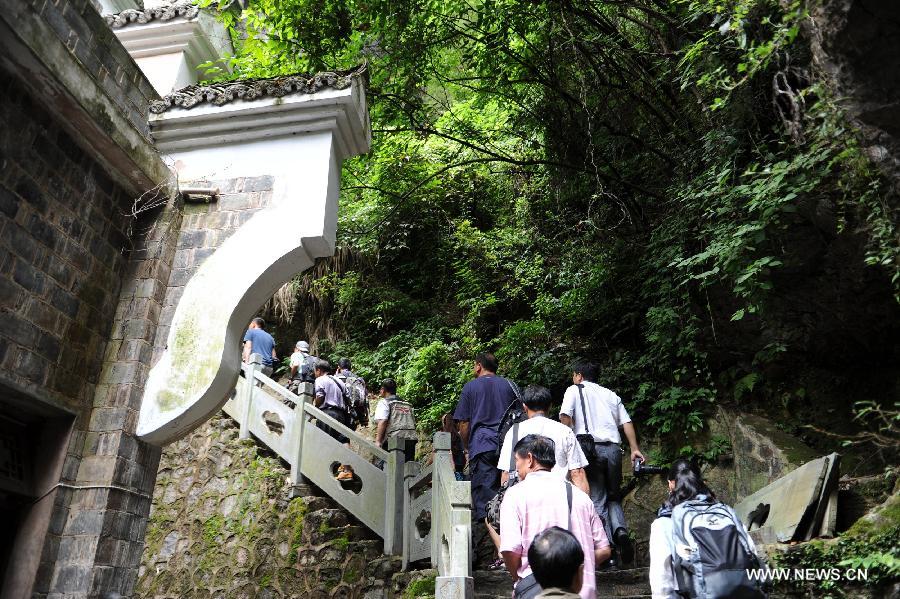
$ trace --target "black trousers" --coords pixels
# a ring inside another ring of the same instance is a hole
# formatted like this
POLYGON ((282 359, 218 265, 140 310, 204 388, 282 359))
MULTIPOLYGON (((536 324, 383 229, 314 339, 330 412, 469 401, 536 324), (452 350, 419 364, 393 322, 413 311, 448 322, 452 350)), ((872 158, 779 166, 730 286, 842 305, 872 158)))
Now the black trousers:
MULTIPOLYGON (((342 409, 329 405, 322 408, 322 411, 344 425, 349 425, 349 415, 342 409)), ((330 435, 334 439, 343 444, 348 443, 349 439, 334 429, 320 421, 317 421, 316 426, 330 435)))
POLYGON ((613 544, 613 533, 620 528, 627 528, 621 503, 622 459, 622 453, 619 445, 614 443, 604 443, 596 442, 595 449, 598 459, 598 464, 586 467, 586 475, 588 479, 590 490, 590 496, 597 512, 603 522, 610 544, 613 544))

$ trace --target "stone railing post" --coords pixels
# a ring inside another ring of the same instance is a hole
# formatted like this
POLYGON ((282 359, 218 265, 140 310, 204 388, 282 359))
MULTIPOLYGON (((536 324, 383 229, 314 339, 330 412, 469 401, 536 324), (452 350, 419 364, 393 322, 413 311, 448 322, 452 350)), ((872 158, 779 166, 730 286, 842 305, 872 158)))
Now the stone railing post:
POLYGON ((245 375, 244 404, 244 412, 240 422, 239 439, 250 439, 249 427, 252 399, 256 384, 255 375, 261 368, 262 359, 260 354, 253 353, 250 357, 246 367, 244 370, 245 375))
POLYGON ((410 563, 410 537, 412 529, 415 525, 415 516, 412 510, 411 504, 410 481, 419 475, 422 471, 422 467, 421 463, 414 461, 405 462, 404 469, 404 479, 402 497, 403 505, 402 568, 405 572, 408 568, 410 563))
POLYGON ((403 550, 404 516, 406 503, 404 474, 405 474, 406 454, 414 455, 415 445, 415 440, 402 440, 392 437, 388 442, 388 451, 389 455, 385 465, 386 483, 384 553, 388 555, 401 555, 403 550))
POLYGON ((302 455, 304 439, 304 434, 306 426, 306 413, 305 408, 308 397, 312 394, 306 392, 311 390, 312 385, 308 383, 302 383, 298 391, 299 396, 296 404, 294 424, 291 432, 292 438, 292 449, 293 453, 291 462, 290 479, 291 490, 288 496, 292 499, 300 494, 300 486, 306 482, 301 470, 302 464, 302 455))
POLYGON ((444 519, 444 510, 449 510, 449 506, 442 503, 443 496, 445 467, 448 459, 452 465, 451 446, 451 437, 449 433, 439 432, 433 436, 433 452, 434 450, 432 477, 432 520, 431 543, 431 565, 440 570, 440 562, 442 554, 442 542, 443 532, 440 527, 444 519))
POLYGON ((314 398, 314 384, 310 382, 301 383, 298 389, 298 394, 300 398, 311 403, 313 402, 314 398))
POLYGON ((432 480, 432 563, 438 571, 434 596, 470 599, 474 598, 474 583, 471 570, 472 549, 471 532, 472 527, 470 506, 471 500, 470 483, 455 481, 451 452, 451 439, 449 433, 441 432, 435 434, 433 446, 435 451, 432 480))

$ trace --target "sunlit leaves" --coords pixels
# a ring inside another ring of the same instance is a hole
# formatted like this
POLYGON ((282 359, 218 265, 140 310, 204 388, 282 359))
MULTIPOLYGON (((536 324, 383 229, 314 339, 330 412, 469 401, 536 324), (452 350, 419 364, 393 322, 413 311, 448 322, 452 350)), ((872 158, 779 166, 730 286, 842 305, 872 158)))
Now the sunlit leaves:
POLYGON ((770 67, 772 60, 792 44, 798 34, 800 21, 807 16, 805 4, 798 0, 786 3, 775 0, 675 0, 685 8, 690 22, 706 24, 707 29, 701 38, 684 46, 679 64, 680 78, 682 90, 694 86, 709 97, 709 108, 715 111, 725 107, 734 91, 749 82, 754 76, 770 67))

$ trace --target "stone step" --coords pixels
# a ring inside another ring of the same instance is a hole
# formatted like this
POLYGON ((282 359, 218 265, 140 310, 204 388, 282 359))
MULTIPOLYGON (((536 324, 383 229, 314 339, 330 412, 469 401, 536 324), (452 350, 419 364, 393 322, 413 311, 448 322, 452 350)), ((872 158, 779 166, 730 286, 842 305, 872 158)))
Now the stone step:
POLYGON ((490 571, 492 570, 477 570, 473 572, 475 599, 495 599, 504 598, 508 599, 511 595, 512 589, 511 580, 509 574, 504 570, 490 571))
POLYGON ((598 571, 596 575, 598 596, 615 597, 630 597, 651 596, 649 581, 649 567, 627 569, 598 571))
POLYGON ((305 496, 300 499, 305 503, 308 512, 312 512, 324 509, 335 509, 339 508, 338 504, 326 496, 305 496))
POLYGON ((310 532, 310 542, 317 545, 332 541, 339 540, 344 543, 350 543, 358 541, 371 540, 378 538, 368 528, 356 525, 346 525, 348 526, 328 527, 323 527, 318 530, 310 532))
MULTIPOLYGON (((623 570, 610 570, 597 572, 597 597, 614 597, 620 599, 637 599, 651 596, 648 578, 649 568, 636 568, 623 570)), ((512 588, 509 575, 504 571, 475 570, 473 574, 476 599, 497 599, 501 597, 508 598, 511 594, 512 588)))

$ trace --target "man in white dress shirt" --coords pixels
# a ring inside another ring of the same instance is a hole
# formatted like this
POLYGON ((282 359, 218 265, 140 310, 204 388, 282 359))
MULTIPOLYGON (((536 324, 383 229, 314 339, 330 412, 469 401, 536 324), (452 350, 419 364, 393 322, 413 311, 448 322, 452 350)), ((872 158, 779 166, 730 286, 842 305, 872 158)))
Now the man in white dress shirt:
POLYGON ((621 502, 622 458, 620 427, 623 431, 631 449, 631 461, 638 459, 643 462, 644 457, 639 448, 634 426, 619 395, 595 383, 598 369, 596 365, 587 362, 575 364, 573 368, 573 384, 565 392, 560 413, 560 422, 574 429, 575 434, 591 434, 594 438, 597 463, 588 467, 586 471, 590 488, 590 495, 606 529, 607 535, 616 547, 620 564, 629 564, 633 559, 633 546, 628 534, 621 502))
MULTIPOLYGON (((528 435, 536 435, 552 439, 555 447, 555 463, 550 473, 562 480, 570 479, 572 483, 586 494, 590 494, 585 469, 588 463, 571 429, 559 422, 546 417, 550 407, 552 396, 548 389, 535 385, 529 385, 523 392, 522 401, 528 419, 516 424, 507 432, 502 442, 497 468, 501 471, 501 486, 505 486, 511 475, 516 476, 516 472, 514 448, 517 442, 528 435)), ((489 534, 499 552, 500 542, 499 532, 488 523, 487 528, 489 534)), ((500 565, 495 562, 495 567, 500 565)))

